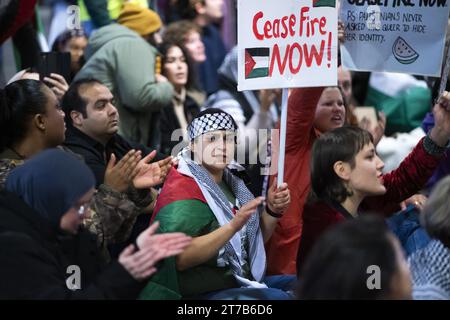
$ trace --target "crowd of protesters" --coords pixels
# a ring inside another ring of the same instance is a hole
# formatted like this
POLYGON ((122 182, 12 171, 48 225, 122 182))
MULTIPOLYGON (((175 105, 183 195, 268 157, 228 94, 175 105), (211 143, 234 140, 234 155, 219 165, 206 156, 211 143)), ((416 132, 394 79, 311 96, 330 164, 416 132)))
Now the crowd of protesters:
POLYGON ((264 300, 321 299, 450 299, 450 215, 447 147, 450 140, 450 92, 437 96, 438 79, 396 74, 351 72, 339 66, 337 86, 290 89, 288 100, 284 182, 277 186, 278 135, 281 99, 281 90, 237 91, 238 55, 235 36, 237 0, 52 1, 53 17, 47 48, 37 41, 39 12, 34 1, 9 0, 0 10, 0 43, 12 36, 20 57, 15 74, 0 91, 0 249, 1 299, 259 299, 264 300), (405 87, 418 89, 401 93, 416 92, 415 105, 397 104, 394 109, 385 107, 387 101, 374 97, 372 86, 382 78, 386 87, 406 83, 405 87), (40 51, 70 52, 70 70, 66 76, 54 72, 42 78, 37 66, 40 51), (80 27, 66 30, 64 11, 71 5, 79 5, 82 17, 80 27), (360 108, 368 103, 376 109, 376 118, 360 117, 360 108), (404 108, 415 108, 414 117, 401 116, 404 108), (79 280, 71 278, 73 269, 79 271, 79 280), (368 285, 373 272, 375 289, 368 285))

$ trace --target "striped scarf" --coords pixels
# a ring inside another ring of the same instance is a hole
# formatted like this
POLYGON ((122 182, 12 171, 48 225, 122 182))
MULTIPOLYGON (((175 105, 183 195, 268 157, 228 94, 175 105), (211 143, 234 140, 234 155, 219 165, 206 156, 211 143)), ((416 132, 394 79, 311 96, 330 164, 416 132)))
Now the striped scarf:
MULTIPOLYGON (((180 160, 178 170, 182 173, 193 177, 199 186, 209 205, 220 225, 222 226, 230 222, 234 216, 232 207, 226 196, 204 168, 192 160, 185 153, 180 160)), ((266 259, 262 233, 259 224, 259 220, 262 213, 259 209, 257 213, 252 215, 248 221, 245 227, 246 236, 248 240, 248 254, 250 269, 253 277, 256 281, 261 282, 265 275, 266 259)), ((229 265, 233 273, 239 281, 244 276, 242 266, 244 263, 243 258, 246 254, 242 252, 241 238, 238 231, 230 241, 225 244, 223 258, 229 265)), ((239 202, 241 206, 254 199, 253 195, 248 189, 242 180, 231 173, 230 169, 226 168, 224 172, 224 179, 239 202)), ((244 285, 249 286, 246 280, 244 285)))

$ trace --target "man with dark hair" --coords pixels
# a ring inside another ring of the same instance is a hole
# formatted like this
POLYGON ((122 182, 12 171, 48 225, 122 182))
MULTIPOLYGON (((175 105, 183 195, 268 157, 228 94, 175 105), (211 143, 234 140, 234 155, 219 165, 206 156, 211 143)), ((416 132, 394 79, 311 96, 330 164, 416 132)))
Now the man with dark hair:
MULTIPOLYGON (((116 178, 115 191, 124 193, 140 207, 147 207, 143 212, 151 212, 156 196, 156 191, 148 187, 162 183, 171 165, 170 157, 155 163, 148 164, 156 156, 156 151, 152 152, 142 145, 134 145, 118 134, 119 122, 119 115, 113 101, 114 97, 108 88, 96 79, 84 79, 72 83, 62 100, 61 105, 66 115, 65 119, 67 127, 65 146, 74 152, 82 156, 95 175, 97 186, 104 182, 105 173, 111 171, 117 166, 122 166, 131 163, 130 170, 116 178), (135 176, 139 171, 139 177, 135 176)), ((137 222, 132 235, 130 241, 149 224, 150 215, 141 215, 137 222)), ((135 224, 133 219, 130 223, 135 224)))
MULTIPOLYGON (((66 138, 64 145, 73 151, 83 156, 86 163, 92 170, 95 175, 97 185, 103 183, 105 173, 109 166, 113 165, 115 161, 123 158, 127 155, 131 157, 133 153, 136 158, 139 152, 143 156, 148 157, 152 152, 151 160, 156 154, 144 146, 130 142, 118 134, 119 122, 119 115, 114 103, 114 98, 109 89, 98 80, 90 78, 76 81, 72 83, 62 100, 61 105, 65 113, 65 119, 67 127, 66 138)), ((170 162, 170 157, 157 163, 164 169, 170 162)))

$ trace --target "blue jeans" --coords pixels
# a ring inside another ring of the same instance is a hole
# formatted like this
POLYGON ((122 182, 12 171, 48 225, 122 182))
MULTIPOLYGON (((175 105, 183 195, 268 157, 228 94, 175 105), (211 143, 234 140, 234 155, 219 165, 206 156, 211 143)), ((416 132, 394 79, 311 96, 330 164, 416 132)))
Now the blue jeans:
POLYGON ((296 276, 292 275, 278 275, 272 276, 265 277, 263 281, 269 288, 233 288, 211 292, 200 296, 199 299, 212 300, 289 300, 293 299, 293 294, 292 292, 296 283, 296 276))
POLYGON ((406 210, 400 212, 391 217, 386 221, 389 227, 394 234, 398 237, 407 256, 411 255, 415 251, 424 247, 430 242, 430 238, 424 229, 420 224, 419 219, 419 213, 417 209, 413 206, 408 206, 406 210))

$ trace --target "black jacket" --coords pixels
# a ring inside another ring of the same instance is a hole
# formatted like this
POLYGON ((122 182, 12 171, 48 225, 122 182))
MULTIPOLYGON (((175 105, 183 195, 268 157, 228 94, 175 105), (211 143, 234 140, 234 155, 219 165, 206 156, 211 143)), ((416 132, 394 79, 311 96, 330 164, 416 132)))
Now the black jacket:
MULTIPOLYGON (((172 132, 180 128, 180 124, 177 117, 175 113, 173 104, 169 107, 165 108, 161 110, 160 115, 160 121, 158 125, 160 133, 160 144, 159 148, 160 152, 166 155, 170 155, 173 148, 179 143, 183 141, 182 137, 177 141, 171 141, 172 132)), ((192 121, 195 116, 200 112, 200 108, 196 102, 187 94, 183 105, 184 107, 184 113, 188 124, 192 121)))
POLYGON ((66 131, 66 137, 63 145, 75 153, 81 155, 86 163, 92 170, 96 178, 97 187, 103 183, 107 164, 112 153, 115 154, 117 161, 127 154, 126 153, 132 149, 141 150, 144 158, 151 150, 139 144, 134 144, 128 141, 118 134, 115 134, 105 146, 95 140, 74 127, 69 126, 66 131))
POLYGON ((117 261, 105 266, 98 251, 95 237, 86 230, 82 230, 75 236, 65 235, 55 232, 46 221, 14 194, 2 190, 0 194, 0 299, 136 299, 144 284, 133 279, 129 274, 117 261), (66 279, 75 273, 67 270, 69 265, 77 265, 81 271, 81 289, 73 291, 68 289, 66 279))

